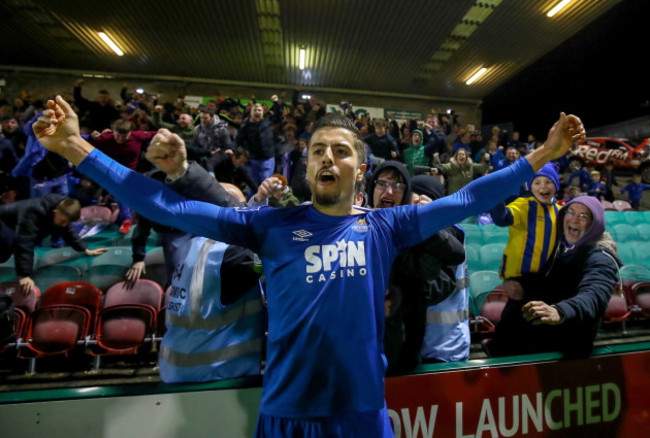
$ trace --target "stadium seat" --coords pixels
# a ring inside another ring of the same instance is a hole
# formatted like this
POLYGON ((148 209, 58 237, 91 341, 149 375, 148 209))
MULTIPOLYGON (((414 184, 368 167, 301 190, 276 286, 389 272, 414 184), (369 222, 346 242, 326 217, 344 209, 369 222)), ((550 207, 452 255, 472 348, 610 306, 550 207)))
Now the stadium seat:
POLYGON ((94 221, 97 222, 111 222, 112 212, 110 208, 106 206, 92 205, 90 206, 86 206, 81 208, 80 220, 86 222, 94 221))
POLYGON ((616 209, 612 202, 604 200, 601 200, 602 205, 605 211, 616 211, 616 209))
POLYGON ((505 247, 505 243, 486 243, 479 249, 479 256, 481 264, 481 270, 487 270, 498 271, 500 266, 504 251, 505 247))
POLYGON ((87 280, 103 291, 105 291, 112 286, 124 280, 125 273, 132 264, 132 251, 130 247, 112 247, 102 254, 93 258, 88 269, 87 276, 87 280))
POLYGON ((470 296, 469 304, 470 312, 474 315, 480 315, 483 303, 490 291, 493 291, 502 281, 496 271, 488 270, 483 270, 469 274, 470 296))
POLYGON ((166 282, 167 272, 164 256, 163 247, 155 247, 146 252, 144 261, 145 263, 145 271, 142 275, 142 278, 152 280, 158 283, 159 285, 164 286, 166 282))
POLYGON ((14 314, 15 318, 15 330, 16 338, 18 339, 24 336, 24 330, 27 324, 27 320, 35 309, 41 293, 38 287, 34 286, 30 292, 26 294, 20 293, 20 286, 17 280, 10 282, 0 283, 0 296, 9 296, 12 298, 15 310, 14 314))
POLYGON ((613 226, 613 237, 618 244, 634 241, 639 239, 639 235, 635 226, 625 223, 620 223, 613 226))
POLYGON ((605 218, 606 224, 608 227, 621 223, 627 223, 627 222, 623 213, 616 210, 612 211, 605 211, 605 218))
POLYGON ((0 282, 12 281, 18 278, 16 273, 15 264, 15 260, 14 255, 11 255, 9 259, 2 263, 0 263, 0 282))
POLYGON ((642 212, 636 211, 624 211, 623 214, 624 217, 626 222, 627 223, 631 225, 635 225, 643 223, 646 223, 647 219, 646 214, 645 216, 642 212))
POLYGON ((634 260, 634 264, 650 267, 650 247, 647 241, 638 240, 625 244, 630 246, 634 260))
POLYGON ((632 284, 630 290, 630 296, 633 305, 632 309, 636 316, 640 316, 647 319, 650 319, 650 282, 644 281, 640 281, 632 284))
POLYGON ((88 267, 91 258, 83 252, 79 252, 70 247, 66 246, 67 247, 55 248, 49 249, 37 257, 36 264, 37 269, 52 265, 64 265, 73 266, 79 269, 83 276, 84 275, 88 267))
POLYGON ((77 281, 73 282, 64 282, 52 286, 42 293, 38 306, 32 313, 28 323, 26 332, 27 350, 21 348, 20 357, 30 359, 30 371, 35 371, 36 359, 47 356, 64 354, 66 355, 85 342, 86 338, 89 334, 96 314, 100 306, 101 292, 94 286, 84 282, 77 281))
POLYGON ((87 282, 79 281, 73 281, 69 282, 62 282, 54 285, 44 291, 41 296, 40 300, 39 307, 53 306, 63 304, 80 306, 86 308, 90 313, 90 327, 93 327, 94 321, 101 305, 102 292, 95 286, 87 282))
POLYGON ((465 234, 465 244, 481 244, 482 240, 482 232, 480 228, 475 224, 461 224, 465 234))
POLYGON ((649 242, 650 240, 650 223, 639 223, 635 225, 635 227, 639 236, 639 239, 645 242, 649 242))
POLYGON ((624 200, 622 200, 618 199, 612 202, 614 206, 617 211, 632 211, 634 210, 629 202, 624 200))
POLYGON ((142 279, 136 281, 131 288, 124 281, 109 288, 105 295, 104 304, 98 316, 95 332, 96 347, 91 352, 96 356, 119 354, 136 354, 147 339, 151 340, 157 328, 156 321, 162 305, 163 291, 160 285, 153 281, 142 279))
POLYGON ((80 342, 84 340, 88 334, 90 323, 90 312, 86 308, 76 305, 54 305, 36 308, 29 319, 26 336, 29 353, 21 352, 21 357, 30 359, 30 371, 35 371, 35 360, 39 358, 54 355, 67 354, 78 346, 80 342))
POLYGON ((500 320, 502 312, 509 298, 506 292, 498 286, 496 288, 488 292, 483 301, 479 314, 477 330, 483 333, 489 333, 493 332, 495 327, 500 320))
POLYGON ((465 249, 465 260, 467 264, 468 269, 469 273, 481 270, 481 266, 479 253, 476 248, 480 248, 480 244, 475 243, 471 244, 466 244, 465 249))
POLYGON ((625 264, 623 265, 635 264, 634 253, 632 247, 632 245, 623 243, 619 243, 617 246, 617 251, 619 259, 625 264))
POLYGON ((644 265, 634 264, 626 264, 620 268, 620 272, 622 279, 626 280, 639 281, 650 281, 650 267, 644 265))
POLYGON ((625 322, 629 319, 632 312, 629 309, 625 296, 614 293, 610 299, 603 320, 603 324, 621 323, 623 332, 625 332, 625 322))
POLYGON ((50 265, 39 268, 34 272, 31 278, 33 279, 37 287, 41 290, 45 290, 58 283, 74 281, 79 281, 83 278, 80 269, 74 266, 53 264, 55 265, 50 265))
POLYGON ((507 242, 509 235, 509 227, 501 227, 494 225, 486 225, 482 227, 482 240, 483 244, 504 244, 507 242))

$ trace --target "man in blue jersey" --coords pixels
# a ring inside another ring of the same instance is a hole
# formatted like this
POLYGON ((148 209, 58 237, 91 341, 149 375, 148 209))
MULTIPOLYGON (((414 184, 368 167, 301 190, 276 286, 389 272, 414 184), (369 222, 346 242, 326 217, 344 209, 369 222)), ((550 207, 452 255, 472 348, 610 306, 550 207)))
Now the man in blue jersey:
MULTIPOLYGON (((504 186, 518 186, 529 179, 547 161, 564 155, 573 143, 586 135, 578 117, 562 115, 549 133, 547 144, 506 169, 480 178, 453 195, 422 206, 410 205, 371 211, 354 206, 355 184, 365 173, 365 145, 359 132, 347 118, 336 116, 322 117, 314 126, 307 157, 307 176, 312 194, 312 203, 289 208, 226 208, 185 199, 157 182, 124 168, 96 150, 79 136, 76 114, 62 98, 57 96, 34 126, 34 131, 45 147, 66 157, 84 173, 139 212, 163 223, 215 240, 247 247, 260 256, 267 280, 268 327, 267 358, 256 437, 391 437, 393 433, 384 400, 385 359, 382 346, 384 323, 384 296, 391 264, 399 251, 419 243, 437 231, 490 208, 501 199, 504 186)), ((180 137, 162 130, 151 143, 148 152, 159 169, 175 161, 184 145, 180 137)))

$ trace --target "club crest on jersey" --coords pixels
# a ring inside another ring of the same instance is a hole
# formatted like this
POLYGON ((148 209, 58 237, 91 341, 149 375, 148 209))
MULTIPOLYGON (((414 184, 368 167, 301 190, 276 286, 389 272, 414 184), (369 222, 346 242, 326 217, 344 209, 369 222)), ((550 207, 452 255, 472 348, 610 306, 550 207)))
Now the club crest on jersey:
POLYGON ((251 212, 258 211, 260 210, 262 206, 248 206, 244 207, 234 207, 235 210, 239 212, 251 212))
POLYGON ((365 276, 367 272, 366 267, 365 247, 363 241, 352 241, 348 242, 343 239, 334 244, 320 245, 313 245, 306 248, 304 254, 306 265, 306 283, 321 282, 346 277, 365 276))

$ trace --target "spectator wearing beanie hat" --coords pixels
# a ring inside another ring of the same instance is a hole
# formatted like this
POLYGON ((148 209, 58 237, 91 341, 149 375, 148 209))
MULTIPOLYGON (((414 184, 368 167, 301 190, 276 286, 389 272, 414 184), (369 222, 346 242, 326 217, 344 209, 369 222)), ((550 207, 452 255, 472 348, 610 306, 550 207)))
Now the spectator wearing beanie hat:
POLYGON ((495 224, 502 227, 509 226, 509 238, 504 253, 499 271, 500 277, 505 280, 503 285, 511 298, 520 299, 522 292, 519 282, 515 280, 527 272, 539 272, 550 257, 557 239, 556 226, 555 227, 558 210, 557 201, 555 196, 559 187, 558 167, 553 163, 546 163, 527 183, 527 188, 530 192, 531 196, 517 198, 506 206, 503 202, 489 212, 495 224))

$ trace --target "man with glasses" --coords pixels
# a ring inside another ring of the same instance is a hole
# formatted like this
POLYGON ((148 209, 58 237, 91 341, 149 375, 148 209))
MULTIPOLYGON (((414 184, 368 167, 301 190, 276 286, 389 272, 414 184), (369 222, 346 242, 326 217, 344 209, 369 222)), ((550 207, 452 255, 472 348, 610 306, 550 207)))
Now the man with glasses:
MULTIPOLYGON (((407 249, 399 254, 392 265, 386 299, 386 332, 384 338, 384 348, 388 363, 388 375, 401 374, 412 371, 421 361, 420 355, 425 333, 427 307, 439 303, 455 291, 456 285, 456 267, 465 261, 465 252, 462 239, 453 227, 447 227, 435 233, 422 242, 407 249)), ((442 197, 444 188, 433 176, 417 176, 412 181, 418 181, 418 193, 411 193, 412 180, 406 167, 403 163, 395 161, 385 161, 379 165, 373 173, 368 188, 369 206, 381 209, 410 204, 424 205, 442 197)))
MULTIPOLYGON (((393 433, 384 399, 385 359, 382 346, 387 275, 398 252, 423 241, 434 233, 467 217, 489 209, 493 204, 500 201, 498 187, 522 184, 548 161, 563 156, 574 142, 585 137, 584 127, 577 117, 563 114, 551 130, 546 144, 506 170, 488 175, 467 186, 455 195, 422 206, 412 205, 368 211, 354 206, 356 182, 362 179, 366 168, 366 144, 350 119, 339 116, 324 116, 315 123, 308 150, 307 176, 312 194, 312 203, 289 208, 234 209, 186 200, 163 185, 118 165, 80 138, 76 114, 61 97, 57 96, 33 128, 45 148, 66 156, 83 173, 115 193, 144 215, 195 234, 249 248, 261 257, 267 282, 268 326, 267 357, 256 437, 392 437, 393 433)), ((184 146, 181 138, 163 130, 152 141, 148 151, 155 165, 163 170, 176 161, 184 146)))
POLYGON ((616 244, 605 230, 605 218, 603 206, 597 198, 589 196, 579 196, 567 202, 558 214, 557 224, 558 244, 551 258, 540 272, 527 274, 520 278, 525 297, 520 300, 509 300, 504 309, 493 339, 487 345, 488 353, 494 356, 560 351, 567 357, 585 357, 591 354, 595 337, 618 279, 618 269, 622 264, 617 256, 616 244))

